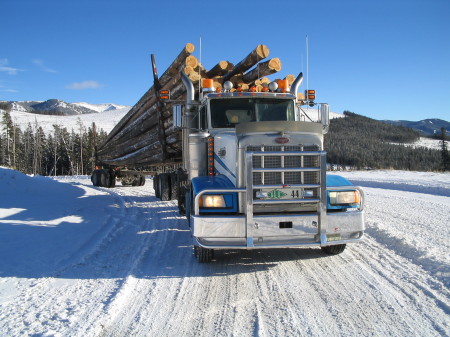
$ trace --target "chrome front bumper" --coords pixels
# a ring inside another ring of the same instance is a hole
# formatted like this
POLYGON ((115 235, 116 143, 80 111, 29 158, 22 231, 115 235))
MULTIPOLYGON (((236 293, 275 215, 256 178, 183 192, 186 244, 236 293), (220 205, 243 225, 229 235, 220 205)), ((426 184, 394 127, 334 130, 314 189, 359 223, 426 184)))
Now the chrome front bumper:
POLYGON ((319 219, 318 214, 286 215, 254 215, 252 223, 247 224, 246 215, 230 216, 217 216, 191 215, 191 229, 196 244, 205 248, 224 249, 232 248, 240 249, 284 247, 319 246, 336 245, 360 240, 364 233, 364 210, 355 210, 345 212, 327 213, 326 229, 320 236, 318 227, 319 219), (250 236, 248 226, 252 226, 250 236))

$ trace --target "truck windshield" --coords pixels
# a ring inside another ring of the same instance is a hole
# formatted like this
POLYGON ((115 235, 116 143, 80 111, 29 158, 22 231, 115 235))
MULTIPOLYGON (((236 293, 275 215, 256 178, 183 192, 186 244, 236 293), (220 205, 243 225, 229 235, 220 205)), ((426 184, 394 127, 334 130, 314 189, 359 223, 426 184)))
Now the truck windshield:
POLYGON ((211 113, 211 123, 213 128, 228 128, 233 127, 237 124, 247 122, 272 121, 295 121, 294 104, 293 100, 289 99, 257 98, 233 98, 231 99, 214 99, 210 101, 211 113))

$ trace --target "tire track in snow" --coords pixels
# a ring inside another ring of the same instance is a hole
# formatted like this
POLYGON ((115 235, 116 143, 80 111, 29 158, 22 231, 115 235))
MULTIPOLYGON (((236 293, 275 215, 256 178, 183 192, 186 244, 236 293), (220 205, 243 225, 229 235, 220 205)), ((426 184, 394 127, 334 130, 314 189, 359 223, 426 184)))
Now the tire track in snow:
MULTIPOLYGON (((450 327, 448 307, 449 299, 448 289, 437 276, 419 264, 417 259, 408 257, 396 244, 371 231, 360 244, 350 245, 342 255, 326 256, 318 249, 284 249, 216 252, 217 258, 210 264, 198 264, 193 257, 187 221, 177 216, 175 202, 157 202, 149 188, 123 188, 119 187, 111 191, 123 201, 124 209, 118 213, 118 228, 104 239, 95 253, 86 255, 84 263, 63 271, 59 278, 37 279, 29 291, 24 323, 23 333, 81 336, 238 336, 321 336, 325 335, 358 336, 388 335, 427 336, 449 335, 450 327)), ((370 225, 386 225, 392 220, 392 226, 400 230, 399 224, 406 226, 407 216, 398 217, 395 208, 385 206, 385 191, 369 189, 367 218, 370 225)), ((403 202, 406 193, 413 198, 411 192, 396 192, 391 195, 390 203, 403 202)), ((433 212, 420 202, 422 213, 433 212)))

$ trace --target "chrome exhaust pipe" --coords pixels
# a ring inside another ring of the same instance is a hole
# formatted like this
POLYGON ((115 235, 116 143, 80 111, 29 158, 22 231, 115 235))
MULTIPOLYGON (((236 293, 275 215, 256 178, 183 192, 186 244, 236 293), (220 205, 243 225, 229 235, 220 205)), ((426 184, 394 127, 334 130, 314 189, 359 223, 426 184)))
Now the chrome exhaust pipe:
POLYGON ((194 86, 192 82, 187 75, 183 72, 181 72, 181 78, 184 85, 186 89, 186 107, 189 111, 194 100, 195 96, 195 91, 194 86))
POLYGON ((303 73, 301 72, 297 77, 294 82, 293 82, 290 90, 291 94, 295 95, 296 97, 298 89, 302 83, 303 81, 303 73))

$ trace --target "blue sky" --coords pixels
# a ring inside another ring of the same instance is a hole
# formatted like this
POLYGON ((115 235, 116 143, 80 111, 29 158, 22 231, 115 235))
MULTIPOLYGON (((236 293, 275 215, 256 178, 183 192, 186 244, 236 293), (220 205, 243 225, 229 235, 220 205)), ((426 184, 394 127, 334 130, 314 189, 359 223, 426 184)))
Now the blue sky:
POLYGON ((348 110, 377 119, 394 119, 419 120, 427 118, 450 119, 450 0, 384 0, 244 1, 228 1, 74 0, 0 0, 0 100, 44 100, 56 98, 69 102, 112 103, 133 106, 152 84, 150 53, 155 54, 160 75, 189 41, 196 46, 195 56, 199 57, 199 40, 202 39, 202 62, 207 70, 221 60, 237 63, 259 44, 268 45, 271 57, 279 57, 282 62, 281 76, 306 70, 305 35, 309 41, 309 87, 316 89, 318 101, 330 103, 332 111, 340 112, 348 110))

